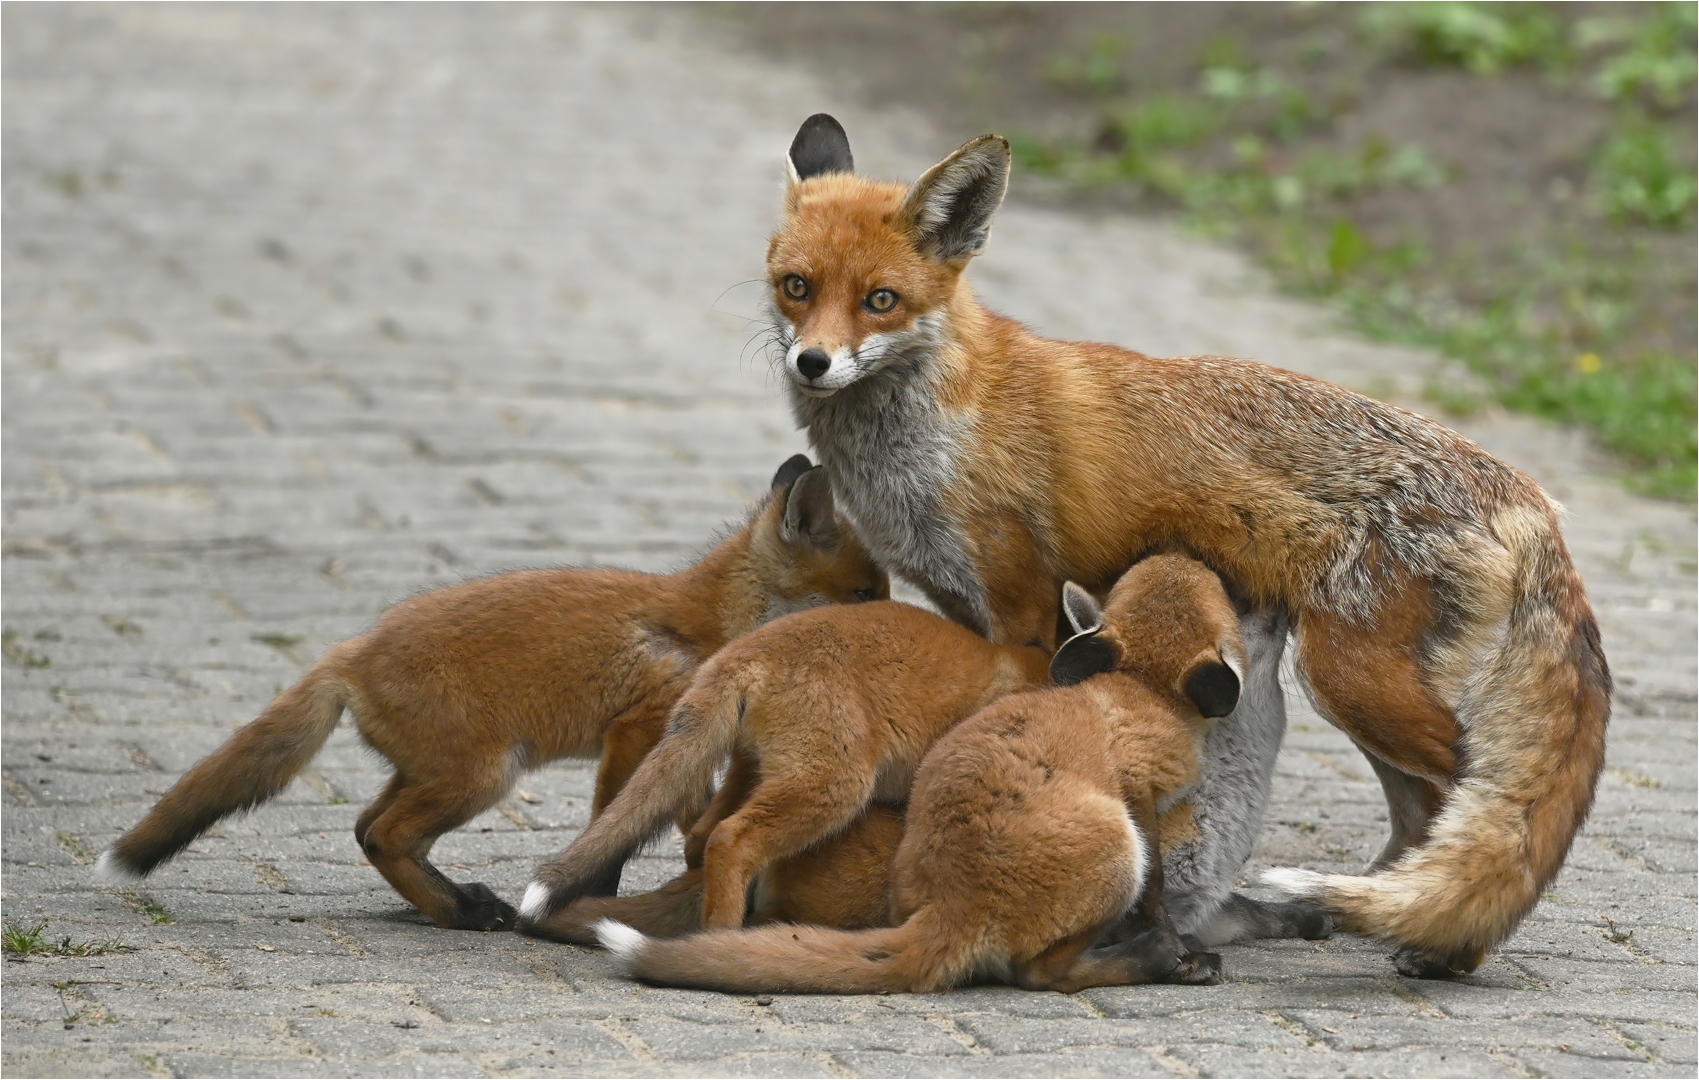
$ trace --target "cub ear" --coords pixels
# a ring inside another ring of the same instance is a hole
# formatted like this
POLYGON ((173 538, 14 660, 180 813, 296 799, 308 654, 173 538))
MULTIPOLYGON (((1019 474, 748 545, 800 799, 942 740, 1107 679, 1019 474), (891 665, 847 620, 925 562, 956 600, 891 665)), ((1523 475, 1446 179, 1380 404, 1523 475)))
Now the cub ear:
POLYGON ((1061 602, 1071 628, 1076 635, 1099 630, 1103 625, 1103 610, 1092 595, 1073 581, 1064 583, 1061 602))
POLYGON ((779 532, 781 539, 788 543, 805 542, 816 548, 832 549, 840 536, 831 486, 823 467, 816 466, 803 472, 791 485, 787 495, 779 532))
POLYGON ((774 489, 789 488, 801 475, 815 467, 810 459, 804 454, 796 454, 783 463, 775 474, 770 487, 774 489))
POLYGON ((944 263, 980 254, 988 240, 991 219, 1002 202, 1007 189, 1010 167, 1009 141, 999 135, 986 135, 967 143, 916 181, 906 195, 898 215, 911 225, 919 251, 944 263))
POLYGON ((817 113, 804 121, 792 142, 787 157, 787 164, 791 181, 797 183, 815 176, 832 173, 854 173, 853 159, 847 135, 840 123, 829 114, 817 113))
POLYGON ((1094 629, 1076 635, 1065 642, 1054 655, 1050 668, 1052 681, 1059 686, 1073 686, 1096 674, 1113 670, 1121 660, 1118 648, 1094 629))
POLYGON ((1183 679, 1183 691, 1195 703, 1202 717, 1215 718, 1227 716, 1236 707, 1240 694, 1241 682, 1233 668, 1213 654, 1208 654, 1194 665, 1183 679))

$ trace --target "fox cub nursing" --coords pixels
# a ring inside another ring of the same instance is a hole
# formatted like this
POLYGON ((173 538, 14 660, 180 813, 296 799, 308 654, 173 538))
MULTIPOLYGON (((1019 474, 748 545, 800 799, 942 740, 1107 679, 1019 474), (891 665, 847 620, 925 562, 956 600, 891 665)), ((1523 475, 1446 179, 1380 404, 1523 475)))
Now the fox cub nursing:
POLYGON ((963 276, 985 247, 1010 176, 1010 146, 998 135, 973 139, 907 186, 858 177, 842 126, 822 113, 805 122, 792 145, 782 221, 766 249, 772 310, 795 416, 880 565, 923 587, 947 614, 1003 643, 1054 642, 1061 581, 1100 591, 1145 552, 1183 549, 1219 572, 1248 606, 1287 618, 1295 635, 1296 666, 1320 712, 1360 746, 1384 784, 1393 830, 1373 872, 1361 877, 1286 872, 1276 880, 1342 914, 1344 926, 1398 942, 1400 970, 1430 976, 1470 970, 1518 925, 1555 875, 1589 809, 1602 760, 1611 686, 1597 626, 1559 530, 1558 509, 1531 479, 1430 420, 1294 372, 1218 357, 1158 358, 1103 344, 1050 341, 978 304, 963 276))
POLYGON ((1008 695, 941 736, 914 779, 890 897, 895 928, 850 932, 795 926, 716 931, 657 941, 610 920, 597 926, 601 940, 636 977, 655 983, 730 991, 836 992, 937 991, 985 977, 1058 991, 1163 980, 1213 981, 1219 958, 1187 952, 1162 912, 1158 814, 1196 784, 1204 739, 1213 720, 1234 709, 1244 660, 1237 615, 1214 574, 1184 556, 1153 556, 1134 566, 1115 586, 1105 608, 1070 583, 1064 609, 1078 633, 1057 652, 1051 669, 1060 687, 1008 695), (1093 947, 1132 911, 1137 921, 1121 944, 1093 947))
MULTIPOLYGON (((826 474, 799 454, 778 470, 770 493, 743 524, 690 568, 665 576, 614 570, 560 569, 506 573, 434 590, 389 608, 371 631, 333 648, 261 715, 183 777, 100 861, 107 874, 139 877, 175 855, 218 820, 270 799, 310 763, 348 708, 365 742, 396 767, 392 780, 358 818, 354 835, 373 865, 402 896, 442 927, 484 930, 512 927, 515 911, 483 885, 453 883, 426 859, 435 839, 501 801, 522 772, 566 756, 601 754, 592 814, 600 814, 663 733, 666 718, 698 666, 730 640, 779 615, 827 603, 868 601, 888 596, 888 582, 849 527, 839 520, 826 474)), ((587 891, 613 892, 624 859, 602 863, 587 891)))
POLYGON ((730 644, 704 665, 673 711, 667 734, 604 813, 555 861, 541 868, 521 907, 521 930, 541 936, 572 935, 575 920, 556 916, 668 823, 730 754, 731 763, 719 792, 687 840, 687 859, 701 851, 703 926, 731 929, 744 925, 748 886, 773 859, 794 855, 845 827, 872 801, 904 801, 916 767, 941 734, 972 713, 1008 693, 1041 684, 1049 679, 1049 656, 1038 648, 1001 646, 923 609, 894 601, 802 612, 775 621, 730 644))

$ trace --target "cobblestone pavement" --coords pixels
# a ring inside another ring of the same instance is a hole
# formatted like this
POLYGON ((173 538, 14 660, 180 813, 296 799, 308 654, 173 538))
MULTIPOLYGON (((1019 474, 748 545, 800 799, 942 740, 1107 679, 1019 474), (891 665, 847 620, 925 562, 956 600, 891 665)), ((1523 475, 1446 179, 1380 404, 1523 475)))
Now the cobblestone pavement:
MULTIPOLYGON (((1695 562, 1693 510, 1627 496, 1576 437, 1502 415, 1477 419, 1469 433, 1543 480, 1571 508, 1570 537, 1598 609, 1621 691, 1596 812, 1549 897, 1508 946, 1476 975, 1450 984, 1397 979, 1382 947, 1355 939, 1228 948, 1224 986, 1101 990, 1069 997, 993 987, 937 996, 758 1000, 637 987, 614 978, 599 952, 426 927, 362 860, 349 829, 385 775, 344 726, 314 768, 271 806, 217 830, 134 892, 93 886, 88 865, 184 769, 247 721, 326 644, 361 630, 385 604, 426 587, 501 568, 592 562, 665 569, 689 557, 801 443, 749 333, 765 236, 777 210, 780 153, 803 115, 828 107, 845 119, 865 169, 908 176, 972 132, 937 133, 915 116, 871 113, 800 73, 752 59, 669 8, 7 6, 4 10, 4 914, 10 926, 45 924, 47 942, 120 940, 134 951, 5 963, 3 1071, 8 1075, 1692 1075, 1695 1069, 1695 562)), ((1317 312, 1271 296, 1236 258, 1149 223, 1009 206, 974 277, 992 303, 1057 335, 1102 337, 1166 353, 1217 351, 1260 358, 1408 400, 1437 369, 1434 358, 1344 339, 1317 312)), ((1338 734, 1298 709, 1258 862, 1357 868, 1380 847, 1385 812, 1367 766, 1338 734)), ((574 763, 533 775, 514 800, 440 843, 441 865, 516 899, 531 866, 584 825, 592 768, 574 763)), ((655 884, 678 864, 668 850, 634 863, 627 886, 655 884)))

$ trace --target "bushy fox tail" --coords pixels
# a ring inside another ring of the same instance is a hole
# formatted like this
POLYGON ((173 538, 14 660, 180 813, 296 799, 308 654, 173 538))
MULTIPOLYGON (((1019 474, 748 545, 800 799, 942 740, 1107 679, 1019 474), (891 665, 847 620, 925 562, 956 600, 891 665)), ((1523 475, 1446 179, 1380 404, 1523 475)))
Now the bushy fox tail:
POLYGON ((1402 945, 1399 965, 1407 974, 1440 975, 1473 971, 1489 950, 1513 932, 1560 869, 1573 839, 1589 812, 1602 762, 1612 686, 1597 627, 1580 581, 1552 521, 1520 544, 1515 597, 1504 636, 1484 654, 1466 683, 1456 711, 1466 739, 1466 767, 1431 826, 1427 839, 1384 870, 1359 877, 1283 868, 1267 872, 1264 880, 1290 893, 1315 899, 1341 916, 1344 929, 1375 935, 1402 945))
POLYGON ((700 868, 688 870, 651 892, 615 897, 587 896, 574 901, 550 921, 550 937, 578 944, 598 944, 597 925, 605 920, 620 923, 651 938, 675 938, 700 930, 703 887, 700 868))
POLYGON ((340 647, 323 657, 301 680, 278 696, 257 719, 237 731, 224 745, 185 774, 151 809, 144 819, 116 841, 98 860, 96 874, 111 880, 139 879, 177 854, 213 824, 233 813, 246 811, 276 795, 312 761, 335 728, 351 693, 339 672, 340 647))
POLYGON ((710 660, 674 708, 666 735, 644 759, 615 798, 558 858, 540 868, 521 901, 519 929, 541 936, 554 936, 544 921, 570 903, 605 886, 630 856, 671 824, 678 807, 699 796, 719 763, 731 752, 739 729, 745 694, 741 671, 710 660))
POLYGON ((974 973, 978 950, 970 930, 957 921, 954 926, 927 907, 897 928, 851 931, 777 923, 752 929, 711 931, 674 939, 655 939, 616 921, 604 920, 595 927, 599 939, 627 975, 652 984, 729 992, 830 993, 929 992, 964 983, 974 973))

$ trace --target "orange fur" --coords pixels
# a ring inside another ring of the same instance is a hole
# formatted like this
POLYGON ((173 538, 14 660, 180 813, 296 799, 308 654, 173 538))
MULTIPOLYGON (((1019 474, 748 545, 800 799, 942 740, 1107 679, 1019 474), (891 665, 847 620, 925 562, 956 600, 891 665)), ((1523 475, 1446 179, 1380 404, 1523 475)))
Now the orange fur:
MULTIPOLYGON (((1211 981, 1219 958, 1187 955, 1162 916, 1155 808, 1183 795, 1196 780, 1202 742, 1212 722, 1193 701, 1203 672, 1236 683, 1223 660, 1243 660, 1236 615, 1214 574, 1189 559, 1162 555, 1137 564, 1115 587, 1097 625, 1076 636, 1057 656, 1058 670, 1085 677, 1078 685, 1017 693, 992 704, 939 738, 916 777, 894 870, 891 928, 852 933, 792 928, 713 930, 675 940, 631 940, 629 934, 601 934, 637 977, 652 982, 730 991, 830 992, 938 991, 986 976, 1065 993, 1093 986, 1170 980, 1211 981), (1141 921, 1130 940, 1104 948, 1091 947, 1137 903, 1141 921)), ((1218 697, 1209 708, 1217 714, 1232 703, 1218 697)))
MULTIPOLYGON (((797 138, 811 167, 794 173, 766 259, 794 408, 877 559, 925 589, 947 613, 1000 641, 1054 644, 1056 591, 1065 579, 1099 591, 1149 550, 1186 550, 1220 572, 1247 604, 1285 610, 1296 628, 1298 665, 1323 712, 1383 766, 1446 794, 1436 813, 1400 824, 1389 852, 1404 851, 1395 864, 1360 880, 1316 879, 1303 886, 1357 928, 1400 943, 1402 969, 1428 975, 1468 969, 1514 929, 1558 870, 1591 804, 1609 712, 1610 678, 1584 591, 1562 541, 1555 506, 1529 478, 1433 421, 1308 377, 1244 361, 1207 357, 1160 359, 1108 345, 1047 340, 978 305, 962 273, 983 246, 1009 170, 1007 143, 993 135, 971 141, 908 188, 854 176, 841 128, 813 117, 797 138)), ((1422 809, 1390 779, 1388 801, 1422 809)))
MULTIPOLYGON (((119 870, 145 875, 222 817, 270 799, 311 761, 347 707, 365 741, 395 767, 395 776, 357 821, 356 836, 372 863, 396 890, 441 927, 485 929, 512 926, 513 910, 481 885, 457 886, 430 864, 426 856, 437 837, 500 801, 521 773, 566 755, 601 755, 593 813, 599 813, 662 735, 666 717, 701 661, 778 610, 885 596, 888 584, 851 531, 837 521, 823 473, 799 457, 782 469, 772 492, 749 519, 694 566, 666 577, 615 570, 530 570, 492 576, 424 593, 389 609, 371 631, 333 648, 260 716, 182 778, 108 854, 119 870)), ((611 892, 620 867, 597 887, 611 892)))
POLYGON ((667 737, 640 767, 618 799, 558 859, 540 869, 536 879, 550 898, 533 913, 528 899, 520 926, 526 932, 551 937, 566 905, 665 822, 727 754, 735 752, 721 795, 693 829, 687 849, 702 851, 704 926, 733 928, 744 925, 747 887, 775 859, 793 855, 843 829, 872 801, 902 802, 916 766, 941 733, 998 697, 1048 680, 1048 656, 1038 648, 1000 647, 937 615, 906 604, 885 602, 803 612, 773 622, 730 644, 705 665, 674 710, 667 737))

